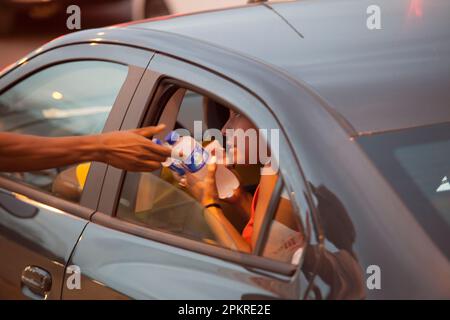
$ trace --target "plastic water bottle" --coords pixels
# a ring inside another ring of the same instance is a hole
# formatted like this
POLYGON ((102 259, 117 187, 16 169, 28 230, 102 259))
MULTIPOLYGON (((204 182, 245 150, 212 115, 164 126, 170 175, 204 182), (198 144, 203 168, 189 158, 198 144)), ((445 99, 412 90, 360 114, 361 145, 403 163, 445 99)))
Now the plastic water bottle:
MULTIPOLYGON (((182 155, 177 158, 168 158, 162 165, 177 173, 181 176, 183 176, 187 170, 200 180, 203 180, 207 174, 206 164, 214 149, 216 154, 224 152, 218 141, 214 140, 205 148, 193 138, 190 136, 181 136, 176 132, 172 130, 165 138, 165 142, 172 147, 172 155, 182 155)), ((219 198, 224 199, 231 197, 239 186, 239 181, 232 171, 231 171, 222 163, 218 163, 215 179, 219 198)), ((153 139, 156 143, 163 144, 157 139, 153 139)))
MULTIPOLYGON (((177 173, 178 175, 183 176, 186 172, 184 168, 183 169, 183 164, 181 160, 174 158, 169 157, 165 160, 167 161, 161 162, 162 166, 167 167, 171 170, 177 173)), ((160 145, 167 145, 171 146, 167 143, 163 143, 160 139, 156 138, 155 137, 152 141, 160 145)))

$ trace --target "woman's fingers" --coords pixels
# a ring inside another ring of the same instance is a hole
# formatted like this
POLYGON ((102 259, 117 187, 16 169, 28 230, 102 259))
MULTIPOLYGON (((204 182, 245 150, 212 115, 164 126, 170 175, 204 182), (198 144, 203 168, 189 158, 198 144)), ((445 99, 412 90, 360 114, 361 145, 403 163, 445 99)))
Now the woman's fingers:
POLYGON ((212 156, 208 162, 207 165, 207 172, 206 176, 204 180, 204 189, 202 202, 205 206, 206 205, 217 200, 217 191, 215 178, 215 174, 217 169, 217 165, 216 162, 217 160, 215 156, 212 156))
POLYGON ((186 170, 186 172, 184 176, 186 180, 187 185, 192 186, 196 185, 199 182, 197 177, 190 172, 186 170))
POLYGON ((185 188, 187 187, 187 182, 186 177, 182 177, 178 180, 179 182, 180 187, 185 188))
POLYGON ((217 168, 217 160, 216 156, 212 156, 208 162, 207 163, 207 171, 206 180, 210 181, 211 180, 215 182, 215 175, 217 168))

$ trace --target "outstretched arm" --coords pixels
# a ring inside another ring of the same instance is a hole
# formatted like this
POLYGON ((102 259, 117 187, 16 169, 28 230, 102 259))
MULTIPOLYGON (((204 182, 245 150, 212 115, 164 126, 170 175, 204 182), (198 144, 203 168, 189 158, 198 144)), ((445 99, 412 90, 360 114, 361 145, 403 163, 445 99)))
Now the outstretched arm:
POLYGON ((151 171, 160 167, 160 163, 170 156, 171 150, 166 147, 155 144, 149 138, 164 129, 164 124, 156 127, 149 127, 125 131, 120 131, 88 136, 56 137, 42 137, 9 133, 0 133, 0 171, 17 172, 42 170, 91 161, 97 161, 106 163, 118 168, 131 171, 151 171))

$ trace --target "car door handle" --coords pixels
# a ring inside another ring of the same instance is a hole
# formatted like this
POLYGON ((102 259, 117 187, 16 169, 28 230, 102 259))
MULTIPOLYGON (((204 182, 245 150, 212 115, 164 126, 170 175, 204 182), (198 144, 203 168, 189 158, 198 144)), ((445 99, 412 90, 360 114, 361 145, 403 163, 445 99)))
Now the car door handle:
POLYGON ((30 219, 36 216, 38 212, 38 208, 22 201, 16 198, 11 194, 4 192, 0 189, 0 208, 6 210, 10 214, 18 218, 23 219, 30 219))
POLYGON ((27 266, 23 271, 21 277, 21 281, 22 293, 26 296, 33 299, 40 300, 45 300, 47 297, 52 285, 52 278, 49 272, 39 267, 35 266, 27 266))

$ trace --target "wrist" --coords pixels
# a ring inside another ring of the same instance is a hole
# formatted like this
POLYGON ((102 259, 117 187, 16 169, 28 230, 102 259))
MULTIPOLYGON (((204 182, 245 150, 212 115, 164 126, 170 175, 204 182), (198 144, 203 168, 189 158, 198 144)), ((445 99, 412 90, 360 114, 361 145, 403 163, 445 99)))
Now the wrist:
POLYGON ((92 135, 83 137, 84 140, 80 143, 81 148, 83 148, 82 152, 83 152, 82 158, 84 162, 88 161, 92 161, 105 162, 106 160, 106 152, 107 150, 100 134, 92 135))

